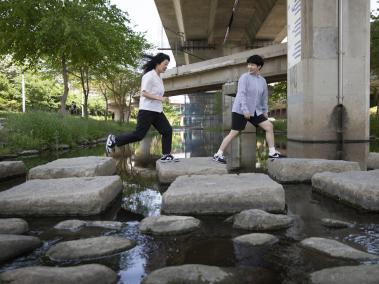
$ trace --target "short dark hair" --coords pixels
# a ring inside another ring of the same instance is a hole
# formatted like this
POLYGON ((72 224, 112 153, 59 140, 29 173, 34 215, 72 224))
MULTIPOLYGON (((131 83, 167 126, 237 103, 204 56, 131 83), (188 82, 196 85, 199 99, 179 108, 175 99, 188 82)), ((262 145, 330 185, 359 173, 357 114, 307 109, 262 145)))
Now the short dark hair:
POLYGON ((264 63, 264 59, 261 56, 257 55, 253 55, 251 56, 247 59, 247 63, 257 64, 255 65, 259 66, 263 67, 264 63))
POLYGON ((165 60, 166 60, 170 61, 170 57, 166 54, 163 53, 159 53, 154 56, 148 55, 144 55, 144 56, 147 60, 147 61, 143 67, 144 73, 144 74, 154 69, 155 69, 156 66, 165 60))

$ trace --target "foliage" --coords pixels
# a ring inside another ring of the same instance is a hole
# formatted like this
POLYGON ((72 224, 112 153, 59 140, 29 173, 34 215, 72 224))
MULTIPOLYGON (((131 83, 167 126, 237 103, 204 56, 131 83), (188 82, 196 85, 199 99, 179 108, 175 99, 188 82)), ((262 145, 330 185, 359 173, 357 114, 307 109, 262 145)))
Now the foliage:
POLYGON ((163 106, 163 111, 165 115, 169 121, 172 126, 179 126, 180 124, 180 111, 172 105, 171 105, 168 103, 164 103, 163 106))
POLYGON ((119 133, 134 128, 134 124, 122 125, 111 121, 107 122, 90 119, 86 120, 76 116, 65 116, 63 117, 56 113, 52 113, 38 111, 26 113, 2 113, 0 117, 5 117, 6 121, 5 126, 5 130, 1 130, 1 137, 6 138, 5 142, 13 153, 22 149, 43 149, 46 147, 54 148, 56 144, 67 144, 72 146, 80 143, 85 140, 93 140, 105 137, 110 132, 119 133))
POLYGON ((379 138, 379 129, 378 116, 375 114, 371 114, 370 117, 370 136, 374 136, 378 138, 379 138))
POLYGON ((269 98, 269 107, 270 109, 276 105, 281 104, 286 104, 287 102, 287 82, 285 81, 281 82, 279 82, 273 85, 272 88, 272 93, 270 97, 269 98))
MULTIPOLYGON (((102 80, 109 94, 108 96, 113 99, 117 107, 122 121, 126 118, 120 114, 127 113, 126 122, 128 122, 130 117, 131 111, 131 107, 132 97, 138 92, 141 76, 138 72, 127 68, 122 69, 118 67, 118 70, 109 70, 105 77, 102 80)), ((104 95, 105 90, 102 90, 104 95)))
POLYGON ((5 110, 3 111, 9 110, 16 111, 21 109, 21 97, 18 93, 14 86, 6 76, 0 73, 0 110, 5 110))
POLYGON ((65 111, 68 92, 68 71, 77 76, 82 87, 85 99, 84 105, 87 106, 90 80, 106 70, 114 68, 120 65, 127 66, 136 64, 147 44, 142 35, 134 32, 127 26, 129 22, 127 15, 107 0, 4 0, 0 2, 0 55, 12 54, 14 61, 25 67, 35 68, 43 62, 52 69, 63 73, 64 92, 61 101, 61 111, 65 111))
MULTIPOLYGON (((41 72, 39 73, 34 73, 30 71, 25 72, 25 82, 26 104, 27 110, 56 110, 59 106, 59 100, 62 90, 58 83, 54 80, 50 79, 41 72)), ((22 102, 21 93, 21 69, 7 60, 9 59, 4 59, 0 61, 1 68, 0 79, 0 110, 9 111, 20 111, 22 102)))

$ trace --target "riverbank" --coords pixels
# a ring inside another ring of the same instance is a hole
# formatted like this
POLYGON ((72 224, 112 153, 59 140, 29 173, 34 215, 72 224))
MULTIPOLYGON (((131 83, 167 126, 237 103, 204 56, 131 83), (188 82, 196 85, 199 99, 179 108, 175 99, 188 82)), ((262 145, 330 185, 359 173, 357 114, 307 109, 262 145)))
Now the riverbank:
POLYGON ((84 119, 80 117, 68 115, 64 116, 57 113, 43 112, 17 113, 1 112, 0 115, 2 128, 0 126, 0 155, 7 155, 28 154, 28 150, 32 150, 37 153, 48 150, 56 150, 94 144, 103 142, 105 137, 110 133, 120 133, 131 130, 136 126, 134 121, 127 124, 110 121, 104 121, 92 119, 84 119))

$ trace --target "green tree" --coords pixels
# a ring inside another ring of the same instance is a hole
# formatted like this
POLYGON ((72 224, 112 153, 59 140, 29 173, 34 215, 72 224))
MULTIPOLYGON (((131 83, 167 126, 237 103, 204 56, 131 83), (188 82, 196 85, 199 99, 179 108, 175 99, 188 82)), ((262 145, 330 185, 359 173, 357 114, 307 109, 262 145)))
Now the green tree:
MULTIPOLYGON (((121 70, 120 68, 118 71, 114 70, 114 73, 108 73, 104 79, 103 77, 103 82, 110 93, 109 95, 113 100, 117 106, 120 114, 121 120, 123 123, 125 120, 124 113, 127 114, 126 118, 126 122, 129 122, 131 111, 131 107, 132 97, 138 92, 140 84, 141 76, 137 71, 127 69, 121 70)), ((106 95, 105 90, 102 90, 104 96, 106 95)))
POLYGON ((270 108, 278 104, 286 104, 287 102, 287 82, 285 81, 274 84, 272 87, 272 93, 269 99, 269 104, 270 108))
POLYGON ((97 74, 118 65, 134 65, 146 45, 144 38, 139 34, 135 33, 129 28, 127 15, 106 0, 1 0, 0 5, 0 55, 12 54, 14 60, 27 68, 35 68, 43 62, 55 70, 60 70, 63 78, 64 90, 60 100, 60 109, 63 114, 66 110, 66 102, 69 90, 68 86, 69 72, 77 76, 81 84, 85 99, 85 107, 87 106, 90 81, 97 74))

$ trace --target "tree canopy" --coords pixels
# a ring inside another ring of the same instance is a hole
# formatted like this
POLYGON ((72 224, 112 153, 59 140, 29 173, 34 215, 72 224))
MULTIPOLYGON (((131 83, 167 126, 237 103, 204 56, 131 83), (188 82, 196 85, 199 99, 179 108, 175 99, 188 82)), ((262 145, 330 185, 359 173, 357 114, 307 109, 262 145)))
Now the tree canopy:
POLYGON ((89 82, 99 74, 116 69, 120 66, 135 66, 138 62, 141 55, 148 46, 143 36, 135 32, 128 26, 129 22, 128 16, 114 5, 108 0, 4 0, 0 4, 0 55, 11 54, 14 61, 18 62, 28 68, 35 68, 42 63, 53 69, 61 72, 64 85, 64 92, 61 98, 61 110, 64 112, 68 93, 68 78, 69 74, 75 75, 81 83, 86 100, 88 99, 89 87, 89 82))

